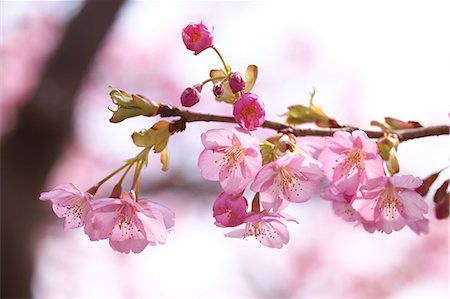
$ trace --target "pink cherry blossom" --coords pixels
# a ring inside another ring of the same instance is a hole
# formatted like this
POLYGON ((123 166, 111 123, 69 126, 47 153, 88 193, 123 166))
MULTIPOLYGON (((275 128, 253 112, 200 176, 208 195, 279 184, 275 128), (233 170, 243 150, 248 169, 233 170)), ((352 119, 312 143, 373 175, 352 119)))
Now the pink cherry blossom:
POLYGON ((60 218, 65 218, 64 228, 65 230, 84 226, 86 218, 91 212, 91 208, 89 203, 93 196, 89 193, 85 193, 76 188, 73 184, 64 184, 56 187, 50 191, 40 193, 40 200, 48 200, 52 202, 52 207, 55 214, 60 218))
POLYGON ((296 139, 297 143, 297 147, 304 151, 307 154, 316 159, 317 159, 319 155, 325 147, 326 139, 327 138, 316 136, 306 136, 302 137, 297 137, 296 139))
POLYGON ((233 93, 236 93, 241 91, 246 87, 246 83, 243 78, 241 74, 238 72, 233 72, 230 76, 229 80, 229 84, 231 89, 233 93))
POLYGON ((233 227, 242 224, 246 216, 247 202, 246 198, 241 194, 235 195, 235 196, 222 192, 219 196, 214 203, 213 208, 213 216, 216 220, 215 224, 220 227, 233 227))
POLYGON ((233 110, 233 114, 238 124, 242 127, 250 131, 255 130, 263 124, 265 119, 265 110, 264 106, 260 100, 258 99, 258 95, 251 93, 246 93, 234 102, 233 110))
POLYGON ((243 227, 225 234, 225 236, 235 238, 242 238, 244 239, 252 236, 262 244, 271 248, 281 248, 289 242, 289 232, 285 224, 280 221, 290 221, 298 223, 296 219, 285 214, 268 212, 264 211, 259 213, 249 213, 247 217, 244 220, 245 227, 243 227))
POLYGON ((378 153, 378 149, 376 143, 370 140, 364 132, 358 130, 351 133, 338 131, 334 134, 332 138, 327 138, 325 148, 321 153, 317 159, 323 163, 324 174, 333 186, 339 191, 348 195, 352 195, 356 193, 361 184, 372 178, 384 175, 384 170, 382 160, 378 153))
POLYGON ((219 181, 224 191, 230 194, 237 194, 242 192, 253 178, 261 167, 262 161, 261 154, 259 148, 259 141, 248 132, 240 128, 235 128, 230 137, 225 129, 212 129, 201 135, 202 142, 205 148, 199 156, 198 165, 204 178, 213 181, 219 181))
POLYGON ((157 203, 144 199, 140 199, 137 203, 133 193, 123 193, 120 198, 111 198, 97 199, 92 202, 93 210, 90 217, 86 220, 85 231, 92 241, 102 240, 109 238, 109 243, 112 248, 118 252, 127 253, 131 251, 135 253, 139 253, 148 245, 164 244, 167 238, 168 232, 174 225, 174 215, 172 211, 166 207, 157 203))
POLYGON ((191 23, 182 30, 182 38, 185 45, 188 50, 194 51, 194 54, 197 55, 207 48, 213 47, 213 32, 214 28, 202 20, 199 24, 191 23))
POLYGON ((260 198, 262 206, 268 210, 273 208, 275 212, 283 209, 291 202, 305 202, 318 192, 320 185, 320 180, 322 176, 322 172, 318 162, 310 157, 299 154, 295 155, 288 154, 265 165, 257 174, 254 181, 251 186, 251 191, 260 192, 260 198))
POLYGON ((415 192, 415 188, 419 187, 422 183, 422 180, 411 175, 397 175, 390 177, 380 177, 369 180, 366 184, 361 187, 362 199, 357 199, 353 201, 352 205, 360 214, 365 220, 373 222, 379 230, 389 234, 393 231, 397 231, 408 225, 418 233, 427 231, 427 222, 424 216, 428 211, 428 207, 422 196, 415 192))

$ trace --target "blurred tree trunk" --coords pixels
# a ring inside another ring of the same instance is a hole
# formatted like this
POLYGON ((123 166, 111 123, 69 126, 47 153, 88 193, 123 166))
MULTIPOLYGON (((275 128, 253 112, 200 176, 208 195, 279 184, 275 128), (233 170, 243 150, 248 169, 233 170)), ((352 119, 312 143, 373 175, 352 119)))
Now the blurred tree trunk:
POLYGON ((34 96, 20 112, 15 130, 2 140, 1 151, 1 269, 1 298, 19 297, 31 298, 31 281, 33 270, 32 249, 30 239, 33 229, 39 222, 40 203, 38 199, 48 173, 61 151, 65 142, 71 137, 71 122, 75 95, 81 84, 83 77, 88 71, 90 64, 104 37, 113 22, 118 11, 125 0, 109 1, 93 1, 86 1, 80 12, 70 23, 61 42, 49 62, 34 96))

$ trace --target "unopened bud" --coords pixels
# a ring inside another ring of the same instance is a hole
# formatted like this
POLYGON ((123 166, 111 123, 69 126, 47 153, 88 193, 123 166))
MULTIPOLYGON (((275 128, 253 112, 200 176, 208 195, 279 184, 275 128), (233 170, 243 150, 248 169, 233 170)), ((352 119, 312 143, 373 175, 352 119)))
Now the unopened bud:
POLYGON ((214 84, 213 88, 213 92, 216 97, 221 97, 224 93, 224 87, 223 89, 222 84, 214 84))
POLYGON ((191 107, 198 103, 200 99, 200 93, 196 88, 190 87, 184 90, 180 97, 181 103, 184 107, 191 107))
POLYGON ((236 93, 242 91, 246 87, 246 83, 243 78, 241 74, 238 72, 233 72, 230 77, 229 80, 229 84, 233 93, 236 93))

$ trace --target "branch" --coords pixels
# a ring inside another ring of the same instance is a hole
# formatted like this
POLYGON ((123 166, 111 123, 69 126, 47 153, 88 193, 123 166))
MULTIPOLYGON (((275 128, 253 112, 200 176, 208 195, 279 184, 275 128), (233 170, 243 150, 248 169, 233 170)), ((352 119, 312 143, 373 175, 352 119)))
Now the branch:
MULTIPOLYGON (((193 112, 187 110, 183 110, 173 106, 164 104, 161 103, 157 113, 162 117, 180 117, 176 131, 176 132, 184 130, 185 126, 185 123, 194 122, 213 122, 236 123, 234 117, 218 115, 193 112)), ((279 131, 286 130, 290 131, 297 136, 331 136, 338 131, 343 131, 350 132, 361 129, 350 126, 345 126, 341 128, 317 129, 300 129, 283 123, 266 120, 262 125, 263 128, 267 128, 279 131)), ((388 132, 398 136, 399 141, 406 141, 410 139, 420 138, 429 136, 448 135, 450 134, 450 127, 447 125, 439 125, 437 126, 432 126, 416 128, 397 130, 388 132)), ((369 138, 380 138, 384 136, 384 131, 362 130, 367 134, 369 138)))

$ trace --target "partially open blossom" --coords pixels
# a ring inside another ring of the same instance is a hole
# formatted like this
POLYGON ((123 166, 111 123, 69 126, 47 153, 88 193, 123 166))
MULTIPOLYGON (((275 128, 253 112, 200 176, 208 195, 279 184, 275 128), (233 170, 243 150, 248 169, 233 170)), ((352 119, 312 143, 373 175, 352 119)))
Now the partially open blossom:
POLYGON ((265 165, 257 174, 254 181, 251 186, 251 191, 260 192, 260 198, 262 206, 267 210, 272 209, 276 212, 282 210, 291 202, 304 202, 311 198, 314 194, 318 192, 320 185, 320 180, 322 176, 322 172, 318 162, 311 158, 300 154, 294 155, 288 154, 265 165))
POLYGON ((255 176, 261 166, 262 161, 261 154, 259 150, 259 141, 248 132, 240 128, 236 128, 230 136, 225 129, 215 129, 209 130, 201 135, 202 142, 205 148, 199 156, 198 165, 200 167, 202 176, 208 180, 219 181, 223 189, 226 193, 233 194, 241 193, 255 176))
POLYGON ((225 234, 226 237, 241 238, 253 237, 252 236, 262 244, 271 248, 281 248, 290 241, 289 232, 285 224, 280 221, 290 221, 298 223, 296 219, 285 214, 277 213, 261 212, 259 213, 249 213, 247 217, 244 220, 245 227, 243 227, 225 234))
POLYGON ((182 38, 185 45, 188 50, 194 51, 195 56, 200 53, 204 50, 208 48, 213 47, 213 32, 214 28, 202 20, 199 24, 191 23, 182 30, 182 38))
POLYGON ((85 227, 85 232, 90 238, 93 241, 101 240, 109 238, 109 244, 115 250, 124 253, 132 252, 137 253, 141 252, 147 245, 165 244, 169 230, 174 226, 174 215, 172 211, 166 207, 157 203, 144 199, 136 201, 133 193, 123 193, 120 198, 111 198, 97 199, 92 202, 93 211, 87 219, 85 227))
POLYGON ((200 93, 197 89, 193 87, 189 87, 184 90, 180 97, 181 103, 184 107, 189 107, 193 106, 199 102, 200 98, 200 93))
POLYGON ((242 194, 232 195, 222 192, 219 196, 214 203, 213 208, 213 216, 216 220, 215 224, 220 227, 233 227, 242 224, 246 216, 247 202, 245 198, 242 194))
POLYGON ((338 131, 334 134, 332 138, 327 138, 325 148, 318 157, 318 160, 323 163, 324 174, 330 182, 340 192, 352 195, 356 193, 360 185, 364 183, 369 179, 385 175, 381 157, 378 154, 378 149, 376 144, 368 138, 365 132, 357 130, 351 133, 338 131))
POLYGON ((260 100, 258 99, 258 95, 251 93, 246 93, 234 102, 233 110, 233 114, 238 124, 242 127, 250 131, 255 130, 263 124, 265 119, 265 110, 264 106, 260 100))
POLYGON ((221 97, 224 93, 224 89, 221 83, 217 84, 214 84, 213 89, 213 94, 217 97, 221 97))
POLYGON ((230 76, 229 80, 229 84, 233 93, 236 93, 242 91, 246 87, 246 83, 242 76, 239 72, 233 72, 230 76))
POLYGON ((50 191, 40 193, 40 200, 51 200, 54 213, 60 218, 65 218, 64 228, 65 230, 84 226, 86 217, 91 213, 91 208, 89 203, 93 196, 89 193, 85 193, 79 190, 72 184, 64 184, 56 187, 50 191))
POLYGON ((366 220, 372 222, 376 225, 377 229, 389 234, 393 231, 397 231, 408 225, 418 233, 427 231, 427 222, 424 216, 428 211, 428 207, 422 196, 414 190, 422 184, 422 180, 411 175, 395 175, 391 177, 384 176, 369 180, 366 184, 361 187, 362 199, 357 199, 353 201, 352 205, 360 214, 366 220))

